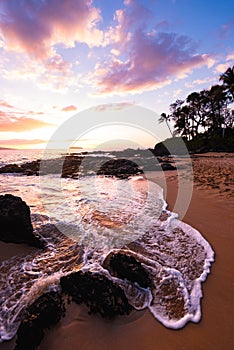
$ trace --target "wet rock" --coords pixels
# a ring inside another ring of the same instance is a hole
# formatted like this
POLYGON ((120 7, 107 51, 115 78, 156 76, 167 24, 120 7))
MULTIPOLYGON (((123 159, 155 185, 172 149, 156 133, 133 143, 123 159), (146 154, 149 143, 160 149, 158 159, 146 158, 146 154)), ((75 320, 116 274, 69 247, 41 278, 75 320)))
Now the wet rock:
POLYGON ((65 313, 65 306, 61 294, 54 292, 48 292, 39 297, 32 305, 27 308, 25 312, 23 321, 21 323, 17 333, 16 345, 15 350, 35 350, 42 340, 44 335, 44 330, 58 323, 61 318, 65 313))
POLYGON ((160 164, 162 165, 161 166, 163 171, 176 170, 176 167, 169 162, 164 162, 160 164))
POLYGON ((133 175, 142 174, 143 172, 138 166, 137 164, 132 161, 125 159, 113 159, 104 163, 100 168, 97 173, 97 175, 100 175, 115 176, 119 178, 128 178, 128 177, 133 175))
POLYGON ((151 280, 148 273, 144 268, 141 263, 132 256, 127 255, 122 253, 110 253, 106 258, 103 264, 103 267, 109 270, 110 274, 114 276, 122 279, 126 279, 132 282, 137 282, 140 287, 146 288, 151 287, 151 280))
POLYGON ((10 164, 6 165, 0 168, 0 173, 21 173, 22 171, 21 167, 16 164, 10 164))
POLYGON ((62 169, 62 175, 60 175, 64 178, 68 177, 72 177, 77 176, 77 175, 79 172, 79 170, 83 157, 72 155, 71 156, 67 156, 65 157, 62 169))
POLYGON ((103 317, 111 319, 117 315, 129 314, 133 308, 129 303, 122 289, 111 281, 106 277, 99 274, 94 274, 90 272, 84 272, 80 271, 71 274, 67 276, 61 278, 60 283, 61 283, 62 291, 70 296, 74 302, 78 304, 85 303, 89 307, 90 313, 99 313, 103 317))
POLYGON ((41 248, 43 247, 43 243, 40 241, 39 237, 34 234, 30 216, 30 209, 24 201, 19 197, 14 196, 10 194, 0 195, 0 240, 5 242, 18 243, 24 243, 41 248))
POLYGON ((39 174, 40 160, 36 160, 38 161, 27 162, 20 165, 14 164, 9 164, 4 166, 0 168, 0 173, 20 173, 26 175, 37 175, 39 174))

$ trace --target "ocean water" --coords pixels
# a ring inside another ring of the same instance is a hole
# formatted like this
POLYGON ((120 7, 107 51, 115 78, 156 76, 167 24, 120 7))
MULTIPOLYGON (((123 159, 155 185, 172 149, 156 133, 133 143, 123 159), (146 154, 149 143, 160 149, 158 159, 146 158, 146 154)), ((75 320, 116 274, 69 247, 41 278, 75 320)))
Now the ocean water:
MULTIPOLYGON (((77 179, 61 179, 59 175, 27 176, 8 174, 0 174, 0 194, 10 193, 21 197, 30 207, 34 230, 47 242, 47 249, 22 257, 17 257, 4 261, 0 266, 0 341, 10 339, 15 335, 21 319, 24 308, 46 291, 58 289, 60 277, 79 270, 96 272, 105 275, 120 286, 131 304, 138 310, 148 308, 156 319, 169 328, 180 329, 189 321, 198 322, 201 317, 200 303, 202 296, 201 284, 206 278, 214 257, 214 252, 209 244, 197 230, 179 220, 177 214, 168 211, 161 186, 146 180, 141 176, 135 176, 127 180, 100 176, 88 176, 77 179), (153 282, 151 290, 142 288, 138 285, 111 276, 102 264, 109 252, 124 252, 138 258, 150 275, 153 282)), ((6 151, 0 151, 2 164, 17 162, 24 162, 40 158, 42 152, 6 151)))

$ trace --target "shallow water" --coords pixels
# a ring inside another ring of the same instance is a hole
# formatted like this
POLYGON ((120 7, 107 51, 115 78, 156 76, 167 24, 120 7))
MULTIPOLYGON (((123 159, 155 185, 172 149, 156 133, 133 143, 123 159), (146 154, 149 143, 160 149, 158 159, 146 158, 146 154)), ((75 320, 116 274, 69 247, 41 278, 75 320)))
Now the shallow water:
POLYGON ((198 231, 178 220, 176 214, 167 211, 162 189, 157 185, 139 176, 126 180, 97 176, 82 177, 78 180, 57 178, 53 175, 41 177, 31 176, 31 177, 8 175, 0 175, 1 193, 11 193, 22 197, 31 208, 34 229, 47 243, 47 248, 44 252, 39 251, 23 258, 15 257, 2 263, 0 267, 0 305, 0 340, 11 339, 17 330, 24 308, 46 291, 58 288, 60 277, 80 269, 99 272, 116 282, 124 291, 130 303, 138 310, 148 307, 154 316, 168 328, 181 328, 189 321, 198 322, 201 316, 200 301, 202 296, 201 285, 209 272, 210 263, 214 260, 214 254, 209 244, 198 231), (141 262, 152 278, 153 284, 152 290, 141 288, 137 285, 113 277, 102 267, 102 262, 110 252, 119 250, 135 256, 141 262))

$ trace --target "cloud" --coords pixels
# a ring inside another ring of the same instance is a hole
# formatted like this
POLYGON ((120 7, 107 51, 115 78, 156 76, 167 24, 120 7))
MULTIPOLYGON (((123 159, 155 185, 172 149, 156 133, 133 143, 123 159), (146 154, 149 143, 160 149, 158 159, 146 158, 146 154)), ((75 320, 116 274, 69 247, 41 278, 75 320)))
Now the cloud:
POLYGON ((228 62, 219 64, 215 67, 215 72, 221 74, 219 73, 223 74, 230 66, 230 63, 228 62))
MULTIPOLYGON (((32 56, 44 61, 52 59, 56 56, 55 49, 55 45, 60 44, 66 47, 74 47, 76 42, 85 43, 90 46, 96 46, 101 45, 103 34, 97 27, 97 23, 101 20, 100 11, 92 5, 92 1, 88 0, 81 1, 73 0, 47 0, 43 1, 23 0, 17 1, 9 1, 1 2, 1 11, 3 14, 0 21, 1 34, 7 49, 20 52, 25 52, 32 56)), ((57 66, 58 62, 53 63, 57 66)))
POLYGON ((10 139, 8 140, 0 140, 0 147, 14 147, 19 146, 34 145, 43 144, 47 141, 44 140, 38 139, 30 139, 32 140, 26 139, 10 139))
POLYGON ((30 131, 36 129, 54 125, 44 121, 30 117, 36 115, 40 116, 45 114, 41 111, 25 111, 10 104, 4 100, 0 100, 0 132, 19 132, 30 131))
POLYGON ((3 100, 0 100, 0 107, 2 107, 6 108, 4 107, 9 108, 15 108, 7 102, 3 100))
POLYGON ((206 77, 208 78, 201 79, 197 79, 189 83, 186 83, 185 86, 189 88, 196 87, 194 86, 201 85, 208 85, 206 84, 210 83, 208 84, 215 83, 216 80, 217 82, 217 77, 206 77))
POLYGON ((71 86, 76 86, 79 80, 72 70, 72 64, 65 62, 60 66, 61 59, 57 58, 57 65, 54 64, 52 59, 49 64, 42 64, 39 61, 33 60, 28 57, 24 55, 15 55, 12 53, 3 53, 7 58, 7 62, 15 62, 13 67, 7 65, 7 63, 2 67, 1 71, 1 75, 3 79, 14 81, 23 80, 33 82, 41 89, 55 91, 65 92, 71 86))
POLYGON ((118 103, 102 104, 97 106, 94 108, 96 112, 97 111, 102 112, 107 111, 122 110, 127 108, 133 106, 133 103, 127 102, 120 102, 118 103))
POLYGON ((61 110, 66 112, 69 111, 76 111, 77 109, 78 108, 74 105, 68 105, 70 106, 66 106, 61 109, 61 110))
POLYGON ((230 53, 226 58, 226 61, 234 61, 234 52, 230 53))
POLYGON ((20 132, 29 131, 40 128, 50 126, 52 126, 52 124, 43 121, 28 117, 23 117, 25 116, 19 117, 14 117, 6 112, 0 111, 0 132, 7 132, 11 131, 12 132, 20 132))
POLYGON ((0 1, 0 36, 3 58, 6 62, 1 72, 1 76, 6 79, 29 80, 35 82, 39 88, 47 90, 66 92, 69 87, 77 84, 78 78, 74 72, 72 62, 68 62, 61 54, 61 49, 75 47, 77 43, 85 43, 90 47, 104 45, 104 33, 98 27, 101 17, 99 9, 92 5, 92 0, 84 0, 80 1, 74 0, 43 0, 38 1, 32 0, 21 0, 17 1, 0 1), (9 64, 9 62, 14 62, 14 64, 9 64))
POLYGON ((97 62, 95 69, 95 73, 90 75, 89 80, 102 94, 114 94, 141 93, 145 91, 152 90, 166 85, 170 83, 172 79, 181 79, 185 77, 195 69, 205 65, 210 67, 214 64, 214 60, 210 55, 204 54, 198 54, 196 50, 196 45, 193 40, 186 36, 171 32, 161 31, 165 28, 166 22, 161 25, 162 21, 150 28, 151 18, 152 20, 150 11, 136 1, 129 0, 125 2, 125 8, 116 11, 115 16, 116 25, 109 28, 109 40, 112 45, 111 51, 112 55, 103 62, 97 62))
POLYGON ((193 46, 193 42, 187 37, 172 33, 156 32, 150 35, 139 29, 132 34, 128 47, 128 57, 124 60, 112 58, 111 62, 107 62, 96 67, 96 75, 98 87, 102 93, 111 93, 130 92, 135 93, 153 89, 168 84, 173 76, 180 79, 186 77, 194 68, 198 68, 202 66, 211 64, 211 56, 196 54, 193 46))

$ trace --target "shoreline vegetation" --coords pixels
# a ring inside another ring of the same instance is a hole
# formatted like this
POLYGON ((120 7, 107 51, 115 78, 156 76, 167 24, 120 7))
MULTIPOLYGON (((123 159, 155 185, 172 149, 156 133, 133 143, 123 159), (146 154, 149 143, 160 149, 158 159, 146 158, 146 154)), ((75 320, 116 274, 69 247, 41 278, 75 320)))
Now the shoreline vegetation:
POLYGON ((219 78, 222 84, 212 86, 208 89, 190 93, 184 100, 177 100, 169 106, 170 114, 162 113, 158 123, 165 122, 172 137, 161 144, 155 145, 155 151, 162 154, 168 152, 163 146, 170 146, 173 150, 173 142, 177 146, 176 136, 182 137, 190 153, 219 152, 234 152, 234 112, 233 108, 234 98, 234 66, 228 68, 219 78), (170 122, 173 122, 173 130, 171 129, 170 122))

